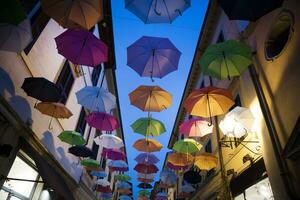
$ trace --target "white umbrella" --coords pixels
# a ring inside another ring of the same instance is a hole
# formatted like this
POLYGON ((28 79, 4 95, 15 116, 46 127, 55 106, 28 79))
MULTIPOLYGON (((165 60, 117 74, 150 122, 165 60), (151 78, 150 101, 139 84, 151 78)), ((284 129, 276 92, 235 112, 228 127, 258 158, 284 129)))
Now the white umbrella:
POLYGON ((100 111, 104 112, 109 111, 114 108, 115 108, 116 104, 116 97, 105 89, 98 87, 87 86, 77 92, 76 93, 77 101, 79 104, 92 111, 100 111))
POLYGON ((229 137, 234 137, 239 138, 245 135, 246 133, 251 131, 255 120, 254 116, 248 108, 240 107, 235 107, 235 108, 225 115, 224 119, 220 122, 219 126, 224 135, 228 136, 229 137))
POLYGON ((99 185, 105 187, 110 186, 110 182, 104 179, 99 179, 94 183, 97 185, 99 185))
POLYGON ((108 134, 103 134, 93 139, 96 144, 109 149, 115 148, 118 149, 122 148, 124 145, 122 139, 114 135, 108 134))
POLYGON ((9 51, 19 53, 24 50, 27 46, 32 40, 32 35, 30 23, 29 19, 26 19, 17 25, 10 24, 4 23, 0 23, 0 50, 7 51, 9 51))
POLYGON ((155 173, 147 174, 139 173, 136 175, 140 178, 147 179, 154 179, 156 174, 155 173))
POLYGON ((109 167, 118 168, 128 168, 128 164, 124 161, 122 160, 113 160, 109 162, 108 165, 109 167))

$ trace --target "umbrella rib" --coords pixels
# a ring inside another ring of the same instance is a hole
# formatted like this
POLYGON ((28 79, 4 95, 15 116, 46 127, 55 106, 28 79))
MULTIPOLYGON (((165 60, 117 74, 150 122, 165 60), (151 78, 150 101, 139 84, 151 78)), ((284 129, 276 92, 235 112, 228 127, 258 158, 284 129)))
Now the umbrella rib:
POLYGON ((159 54, 159 56, 165 57, 169 62, 170 63, 171 63, 174 68, 177 69, 175 64, 166 56, 162 54, 159 54))
POLYGON ((146 18, 145 23, 148 23, 149 16, 151 8, 153 4, 153 1, 152 1, 149 7, 146 18))
POLYGON ((163 0, 163 2, 165 6, 168 16, 170 23, 172 22, 168 8, 166 3, 165 0, 163 0))
POLYGON ((87 20, 81 5, 80 0, 78 3, 81 11, 82 13, 82 15, 84 19, 85 26, 88 27, 87 20))

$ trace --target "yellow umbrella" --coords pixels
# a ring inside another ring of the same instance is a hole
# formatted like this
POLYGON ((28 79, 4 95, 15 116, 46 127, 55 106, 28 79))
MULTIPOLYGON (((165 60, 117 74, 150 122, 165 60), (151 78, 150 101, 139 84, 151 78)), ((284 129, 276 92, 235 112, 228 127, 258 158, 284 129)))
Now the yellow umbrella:
POLYGON ((172 102, 172 95, 158 86, 139 86, 138 88, 133 91, 129 94, 131 104, 135 106, 143 111, 148 111, 159 112, 171 106, 172 102))
POLYGON ((191 154, 183 153, 171 152, 173 153, 169 153, 167 157, 167 161, 172 164, 175 165, 180 166, 184 166, 192 164, 194 160, 194 158, 191 154))
POLYGON ((210 153, 204 153, 195 157, 195 161, 194 165, 201 170, 206 170, 208 171, 216 167, 217 167, 218 162, 218 158, 212 154, 210 153))
POLYGON ((146 152, 153 152, 160 151, 163 146, 157 141, 153 139, 145 138, 147 139, 141 139, 136 141, 133 145, 133 147, 139 151, 146 152))

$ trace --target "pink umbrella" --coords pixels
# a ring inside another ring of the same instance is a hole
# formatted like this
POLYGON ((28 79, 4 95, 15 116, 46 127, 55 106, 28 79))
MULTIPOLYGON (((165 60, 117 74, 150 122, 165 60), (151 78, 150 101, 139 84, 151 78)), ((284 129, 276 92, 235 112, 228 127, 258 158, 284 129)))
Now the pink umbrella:
POLYGON ((92 112, 85 118, 86 122, 92 127, 93 127, 102 131, 112 131, 118 128, 119 128, 119 124, 116 118, 113 116, 109 114, 102 112, 92 112))
POLYGON ((124 152, 118 149, 111 149, 103 148, 102 155, 102 156, 107 158, 111 160, 125 160, 125 156, 124 152))
POLYGON ((68 29, 60 35, 55 38, 57 46, 58 52, 73 63, 79 65, 96 66, 103 62, 106 62, 108 58, 108 47, 92 33, 88 31, 82 30, 78 30, 68 29))
POLYGON ((202 137, 213 132, 213 125, 209 126, 209 122, 205 121, 207 120, 199 119, 190 119, 190 120, 183 122, 179 127, 179 133, 183 134, 189 137, 202 137))

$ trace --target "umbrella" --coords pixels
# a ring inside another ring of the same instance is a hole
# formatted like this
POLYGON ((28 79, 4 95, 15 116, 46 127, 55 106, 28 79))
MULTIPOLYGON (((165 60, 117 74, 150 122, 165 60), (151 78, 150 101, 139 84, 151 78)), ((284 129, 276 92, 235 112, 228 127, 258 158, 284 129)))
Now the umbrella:
POLYGON ((183 178, 185 181, 191 184, 196 184, 201 182, 202 181, 202 177, 201 176, 198 172, 192 170, 188 170, 190 171, 185 172, 183 178))
POLYGON ((195 161, 194 165, 201 170, 206 170, 208 171, 216 167, 217 167, 218 163, 218 158, 212 154, 210 153, 202 153, 202 154, 195 157, 195 161))
POLYGON ((140 190, 139 192, 138 190, 138 195, 141 196, 150 196, 151 193, 147 190, 140 190))
MULTIPOLYGON (((104 186, 98 185, 100 186, 96 186, 96 191, 99 192, 107 194, 112 193, 112 191, 110 187, 111 186, 104 186)), ((100 180, 105 180, 103 179, 97 179, 100 180)))
POLYGON ((73 63, 79 65, 96 66, 103 62, 106 62, 108 58, 108 49, 105 43, 100 40, 92 33, 88 31, 68 29, 60 35, 55 38, 56 46, 57 44, 58 53, 62 55, 73 63))
POLYGON ((124 145, 122 139, 117 136, 110 134, 103 134, 99 136, 95 138, 94 137, 94 142, 98 145, 100 145, 108 149, 112 149, 115 148, 119 149, 123 147, 124 145))
POLYGON ((92 112, 85 118, 86 122, 92 127, 93 127, 102 131, 112 131, 120 127, 117 119, 113 116, 109 114, 102 112, 92 112))
POLYGON ((132 191, 129 189, 117 189, 118 193, 121 194, 128 195, 132 194, 132 191))
POLYGON ((103 19, 102 0, 55 0, 57 1, 49 0, 41 0, 43 11, 52 18, 65 28, 78 28, 89 29, 93 27, 98 22, 103 19))
POLYGON ((189 193, 196 191, 194 190, 196 189, 189 184, 184 184, 186 185, 182 185, 180 188, 180 192, 184 192, 189 193))
POLYGON ((184 166, 179 165, 175 165, 171 163, 167 162, 167 167, 172 170, 177 171, 184 171, 188 169, 190 167, 187 165, 182 165, 184 166))
POLYGON ((159 171, 159 169, 153 164, 149 165, 141 164, 137 164, 134 168, 134 170, 140 173, 148 174, 153 173, 155 173, 159 171))
POLYGON ((84 145, 86 142, 82 135, 79 133, 75 131, 64 131, 60 133, 57 137, 62 141, 69 144, 74 145, 84 145))
POLYGON ((186 198, 190 198, 191 194, 186 192, 178 192, 180 193, 176 196, 179 198, 186 199, 186 198))
POLYGON ((168 38, 164 38, 143 36, 138 40, 127 48, 127 65, 137 72, 140 76, 145 77, 151 77, 151 79, 154 77, 161 78, 173 71, 177 70, 180 57, 181 53, 173 44, 168 38))
POLYGON ((130 181, 131 179, 131 177, 125 174, 118 174, 114 175, 114 178, 119 181, 130 181))
POLYGON ((240 75, 252 62, 252 57, 251 48, 247 45, 245 43, 234 40, 228 40, 224 42, 211 45, 205 51, 200 60, 200 65, 204 73, 219 79, 224 79, 236 76, 240 76, 240 75))
POLYGON ((93 171, 89 174, 92 176, 94 176, 98 178, 103 178, 107 177, 107 173, 104 171, 93 171))
POLYGON ((61 92, 57 85, 50 81, 42 77, 27 77, 29 78, 25 78, 23 83, 21 87, 24 90, 27 95, 32 97, 40 101, 47 102, 58 102, 61 98, 61 92))
POLYGON ((106 159, 115 160, 125 160, 126 156, 124 152, 118 149, 109 149, 103 148, 103 150, 101 154, 102 156, 108 158, 106 159))
POLYGON ((152 187, 152 185, 148 183, 142 183, 138 184, 139 189, 140 188, 147 189, 151 189, 152 187))
POLYGON ((121 197, 120 195, 118 199, 121 200, 132 200, 132 198, 130 196, 126 195, 121 195, 121 197))
POLYGON ((149 197, 145 196, 138 196, 137 200, 149 200, 149 197))
POLYGON ((116 104, 116 97, 105 89, 101 88, 103 87, 97 87, 87 86, 77 92, 76 93, 77 101, 79 104, 92 111, 100 111, 104 112, 109 111, 114 108, 115 108, 116 104))
POLYGON ((131 126, 131 127, 135 133, 138 133, 147 137, 150 136, 158 136, 165 132, 166 130, 164 125, 161 121, 154 119, 150 117, 146 117, 148 118, 141 118, 135 121, 131 126))
POLYGON ((220 122, 219 126, 224 135, 231 137, 241 138, 243 136, 248 132, 251 131, 255 121, 255 119, 250 109, 242 107, 237 106, 225 115, 224 119, 220 122))
POLYGON ((188 8, 189 8, 191 4, 191 0, 176 0, 168 1, 148 0, 125 0, 125 7, 139 18, 145 23, 171 23, 176 17, 181 16, 184 11, 188 8))
POLYGON ((177 141, 174 145, 173 148, 176 152, 183 153, 195 153, 201 150, 202 146, 202 145, 193 139, 185 138, 185 139, 177 141))
POLYGON ((177 179, 177 175, 172 171, 168 170, 165 170, 161 172, 160 177, 161 181, 165 184, 174 185, 176 183, 177 179))
POLYGON ((96 185, 104 187, 110 186, 110 182, 104 179, 97 179, 95 183, 96 185))
POLYGON ((191 165, 193 163, 194 159, 194 157, 190 154, 186 153, 182 153, 172 152, 168 154, 167 158, 167 162, 168 162, 174 165, 178 165, 182 166, 191 165))
POLYGON ((85 146, 73 146, 69 148, 68 151, 70 153, 78 157, 89 157, 93 156, 93 154, 92 150, 85 146))
POLYGON ((137 180, 140 182, 146 183, 150 183, 154 182, 154 179, 138 178, 137 180))
POLYGON ((155 164, 160 161, 159 160, 154 154, 149 153, 140 153, 135 159, 135 160, 137 163, 148 164, 155 164))
POLYGON ((131 187, 132 186, 128 183, 124 181, 119 181, 116 183, 116 187, 119 189, 130 189, 131 187))
MULTIPOLYGON (((25 19, 25 20, 16 25, 17 24, 6 23, 0 22, 0 36, 1 34, 0 41, 0 50, 13 52, 17 53, 21 53, 28 45, 32 40, 32 34, 31 30, 30 21, 29 19, 25 19)), ((2 5, 1 4, 1 8, 6 8, 4 9, 9 10, 2 5)))
POLYGON ((209 86, 211 87, 200 88, 202 89, 196 89, 191 92, 184 102, 184 106, 188 113, 192 115, 203 117, 210 117, 210 125, 212 125, 212 121, 211 117, 214 116, 221 115, 227 112, 234 104, 233 98, 230 92, 227 90, 220 88, 209 86))
POLYGON ((156 174, 154 173, 147 174, 143 173, 138 173, 137 176, 139 178, 150 179, 154 179, 156 174))
POLYGON ((147 138, 148 139, 140 139, 136 141, 133 145, 133 147, 139 151, 146 152, 153 152, 160 151, 163 146, 157 141, 156 140, 147 138))
POLYGON ((240 20, 255 21, 266 14, 282 6, 283 0, 228 0, 218 0, 219 3, 231 21, 232 20, 240 20))
POLYGON ((126 162, 122 160, 113 160, 108 163, 108 167, 113 171, 128 171, 128 166, 126 162))
POLYGON ((209 126, 209 122, 205 121, 207 120, 197 119, 190 119, 190 120, 183 122, 179 127, 179 133, 180 133, 187 136, 188 137, 202 137, 213 132, 213 125, 209 126))
POLYGON ((26 13, 25 13, 23 8, 22 5, 19 0, 3 0, 2 2, 1 0, 0 15, 0 24, 5 23, 15 25, 17 25, 27 18, 26 13))
POLYGON ((82 166, 91 167, 99 168, 100 167, 100 163, 96 160, 88 158, 81 160, 81 162, 80 162, 82 166))
POLYGON ((159 182, 157 187, 160 188, 165 189, 174 188, 176 183, 176 181, 171 184, 167 184, 161 181, 162 182, 159 182))
POLYGON ((106 192, 108 193, 101 193, 100 198, 102 198, 102 200, 111 200, 113 195, 112 194, 111 192, 106 192))
POLYGON ((130 103, 143 111, 148 111, 159 112, 171 106, 172 102, 172 95, 167 92, 158 86, 139 86, 138 88, 133 91, 129 94, 130 99, 130 103))
POLYGON ((168 197, 168 194, 165 192, 160 192, 156 194, 156 197, 168 197))

